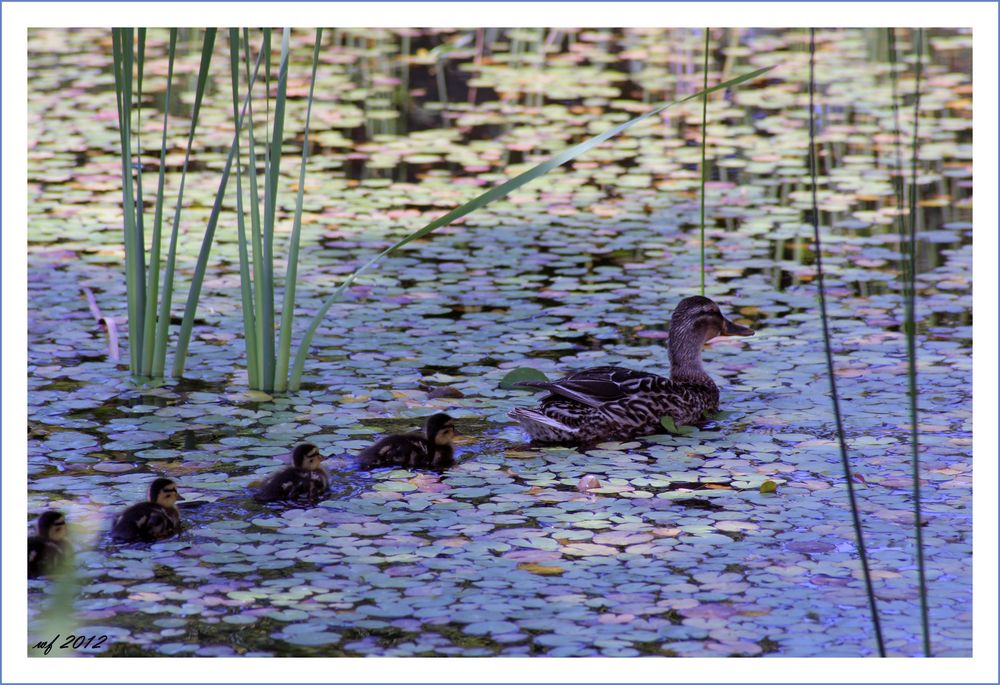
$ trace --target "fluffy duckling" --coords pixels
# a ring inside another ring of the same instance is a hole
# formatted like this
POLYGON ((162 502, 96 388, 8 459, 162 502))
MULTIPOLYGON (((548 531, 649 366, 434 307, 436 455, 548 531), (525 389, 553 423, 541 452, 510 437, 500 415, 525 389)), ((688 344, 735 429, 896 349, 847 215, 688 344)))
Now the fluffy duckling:
POLYGON ((151 542, 171 537, 180 531, 180 515, 176 505, 177 501, 186 499, 178 493, 175 481, 167 478, 158 478, 150 485, 148 501, 137 503, 129 507, 116 517, 112 529, 112 536, 119 541, 128 542, 151 542))
POLYGON ((292 452, 292 465, 274 474, 253 496, 258 502, 285 501, 315 501, 323 497, 329 490, 329 477, 321 465, 322 457, 317 447, 311 444, 299 444, 292 452))
POLYGON ((36 522, 37 535, 28 536, 28 578, 36 578, 50 574, 58 569, 69 554, 69 544, 66 539, 67 527, 64 515, 58 511, 50 510, 43 513, 36 522))
POLYGON ((359 454, 359 467, 365 469, 383 466, 396 466, 443 469, 455 463, 452 444, 457 433, 452 417, 443 413, 438 413, 427 418, 424 431, 405 434, 386 436, 359 454))

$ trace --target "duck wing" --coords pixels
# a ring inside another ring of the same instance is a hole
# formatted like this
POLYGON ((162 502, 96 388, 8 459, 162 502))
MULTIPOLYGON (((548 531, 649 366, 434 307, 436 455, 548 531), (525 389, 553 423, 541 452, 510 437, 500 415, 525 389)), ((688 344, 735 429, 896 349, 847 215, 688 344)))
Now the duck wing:
POLYGON ((297 476, 297 470, 293 467, 287 467, 270 477, 253 497, 259 502, 266 502, 293 499, 297 496, 297 484, 300 479, 297 476))
POLYGON ((127 542, 141 541, 146 542, 153 542, 173 535, 179 531, 179 518, 172 515, 162 506, 149 502, 141 502, 131 506, 119 515, 113 524, 112 536, 120 541, 127 542))
POLYGON ((179 518, 174 518, 164 507, 157 505, 150 507, 149 517, 145 524, 145 534, 154 540, 158 540, 170 537, 179 532, 179 518))
POLYGON ((362 451, 358 456, 360 469, 368 469, 383 466, 412 466, 427 458, 429 450, 427 440, 421 431, 412 433, 386 436, 371 446, 362 451))
POLYGON ((618 400, 642 390, 646 390, 666 379, 658 375, 616 366, 604 366, 584 370, 570 374, 559 380, 550 382, 526 381, 519 385, 541 388, 560 396, 591 407, 598 407, 605 403, 618 400))

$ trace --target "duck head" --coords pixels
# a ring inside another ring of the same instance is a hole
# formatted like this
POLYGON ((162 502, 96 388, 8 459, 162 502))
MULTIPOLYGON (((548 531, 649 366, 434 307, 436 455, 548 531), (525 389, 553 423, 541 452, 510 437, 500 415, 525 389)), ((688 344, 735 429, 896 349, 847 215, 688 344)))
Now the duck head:
POLYGON ((307 471, 315 471, 321 469, 322 456, 316 446, 308 443, 304 443, 295 447, 292 453, 292 461, 295 468, 307 471))
POLYGON ((168 509, 175 508, 177 501, 186 499, 178 492, 176 484, 173 480, 166 478, 157 478, 151 485, 149 491, 149 501, 168 509))
POLYGON ((437 446, 450 446, 454 440, 457 433, 453 418, 444 413, 439 413, 428 417, 425 426, 425 433, 428 441, 437 446))
POLYGON ((54 510, 50 510, 43 513, 38 519, 36 524, 37 528, 38 536, 44 540, 51 540, 57 542, 62 541, 65 537, 67 529, 64 515, 60 512, 54 510))
POLYGON ((707 377, 701 365, 701 349, 706 342, 718 336, 753 336, 755 331, 747 327, 732 322, 722 314, 718 305, 710 299, 702 296, 692 296, 681 301, 671 317, 669 329, 669 348, 671 364, 671 377, 680 380, 703 380, 707 377))

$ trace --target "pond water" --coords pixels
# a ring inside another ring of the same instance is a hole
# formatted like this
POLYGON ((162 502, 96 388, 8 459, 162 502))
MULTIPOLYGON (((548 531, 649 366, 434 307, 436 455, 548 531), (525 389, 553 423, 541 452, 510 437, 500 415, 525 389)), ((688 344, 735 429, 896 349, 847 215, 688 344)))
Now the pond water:
MULTIPOLYGON (((126 339, 116 363, 82 289, 127 333, 110 30, 31 30, 29 34, 28 520, 50 506, 67 512, 77 552, 72 620, 82 633, 109 635, 104 655, 868 656, 875 650, 828 393, 808 210, 807 34, 801 30, 714 32, 711 80, 777 64, 762 80, 711 98, 708 129, 707 294, 757 336, 713 341, 703 355, 729 414, 691 434, 603 444, 591 449, 533 448, 506 412, 535 398, 497 385, 510 368, 533 366, 548 374, 612 363, 666 374, 665 332, 673 306, 699 289, 700 101, 680 105, 463 221, 409 246, 358 282, 331 311, 315 340, 302 391, 269 399, 246 391, 232 192, 214 245, 184 382, 138 386, 128 378, 126 339), (443 474, 388 469, 358 474, 351 458, 381 433, 412 428, 439 409, 459 419, 458 465, 443 474), (305 438, 321 447, 333 477, 332 496, 314 507, 288 509, 252 503, 247 491, 305 438), (106 533, 115 512, 142 498, 155 473, 175 478, 188 500, 179 537, 152 545, 111 545, 106 533), (588 473, 604 486, 585 496, 575 486, 588 473), (462 396, 430 398, 435 387, 455 388, 462 396)), ((701 34, 681 29, 532 31, 339 31, 326 33, 314 110, 298 288, 299 330, 339 280, 392 241, 554 151, 700 86, 701 34)), ((821 214, 836 375, 889 655, 920 654, 919 606, 912 518, 907 371, 892 175, 895 164, 889 70, 878 31, 817 32, 821 214)), ((934 654, 971 656, 971 32, 934 29, 929 35, 921 97, 917 309, 924 531, 934 654)), ((221 33, 183 209, 176 313, 180 313, 232 130, 226 41, 221 33)), ((290 230, 313 34, 294 31, 279 221, 283 234, 290 230)), ((155 170, 165 71, 165 31, 149 32, 143 145, 155 170)), ((169 183, 178 183, 190 106, 190 87, 171 104, 169 183)), ((29 581, 29 636, 40 640, 58 583, 29 581)), ((178 71, 196 74, 201 36, 181 36, 178 71)), ((900 92, 913 93, 912 44, 900 35, 900 92)), ((904 133, 911 132, 912 106, 900 111, 904 133)))

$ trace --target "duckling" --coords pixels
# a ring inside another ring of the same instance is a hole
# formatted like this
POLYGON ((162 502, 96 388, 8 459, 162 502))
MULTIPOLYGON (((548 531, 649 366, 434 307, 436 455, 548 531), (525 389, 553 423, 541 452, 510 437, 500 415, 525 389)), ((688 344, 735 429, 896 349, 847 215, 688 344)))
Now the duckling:
POLYGON ((300 500, 316 501, 329 491, 329 480, 328 475, 321 465, 322 457, 317 447, 311 444, 300 444, 294 448, 291 456, 293 465, 282 470, 272 476, 253 497, 259 502, 267 502, 283 500, 292 501, 300 500))
POLYGON ((151 542, 171 537, 180 531, 180 515, 176 505, 177 501, 186 499, 177 491, 177 486, 173 480, 161 477, 154 480, 149 489, 148 501, 133 504, 116 517, 112 529, 112 536, 119 541, 128 542, 140 541, 151 542))
POLYGON ((427 418, 423 432, 417 431, 412 433, 386 436, 359 454, 359 468, 366 469, 383 466, 397 466, 444 469, 455 463, 452 444, 457 433, 453 418, 444 413, 438 413, 427 418))
POLYGON ((53 510, 47 510, 36 521, 37 535, 28 536, 28 578, 35 578, 48 575, 57 570, 70 553, 69 542, 65 539, 67 531, 66 521, 64 516, 61 512, 53 510))
POLYGON ((702 367, 701 353, 703 345, 716 336, 752 336, 755 331, 724 318, 716 302, 704 297, 694 296, 681 300, 670 320, 669 334, 670 378, 616 366, 605 366, 578 371, 554 382, 525 381, 519 385, 545 389, 550 393, 534 408, 514 408, 508 415, 517 420, 535 442, 584 445, 615 439, 620 440, 655 433, 661 429, 661 417, 670 416, 678 426, 699 420, 705 411, 718 411, 719 389, 702 367))

